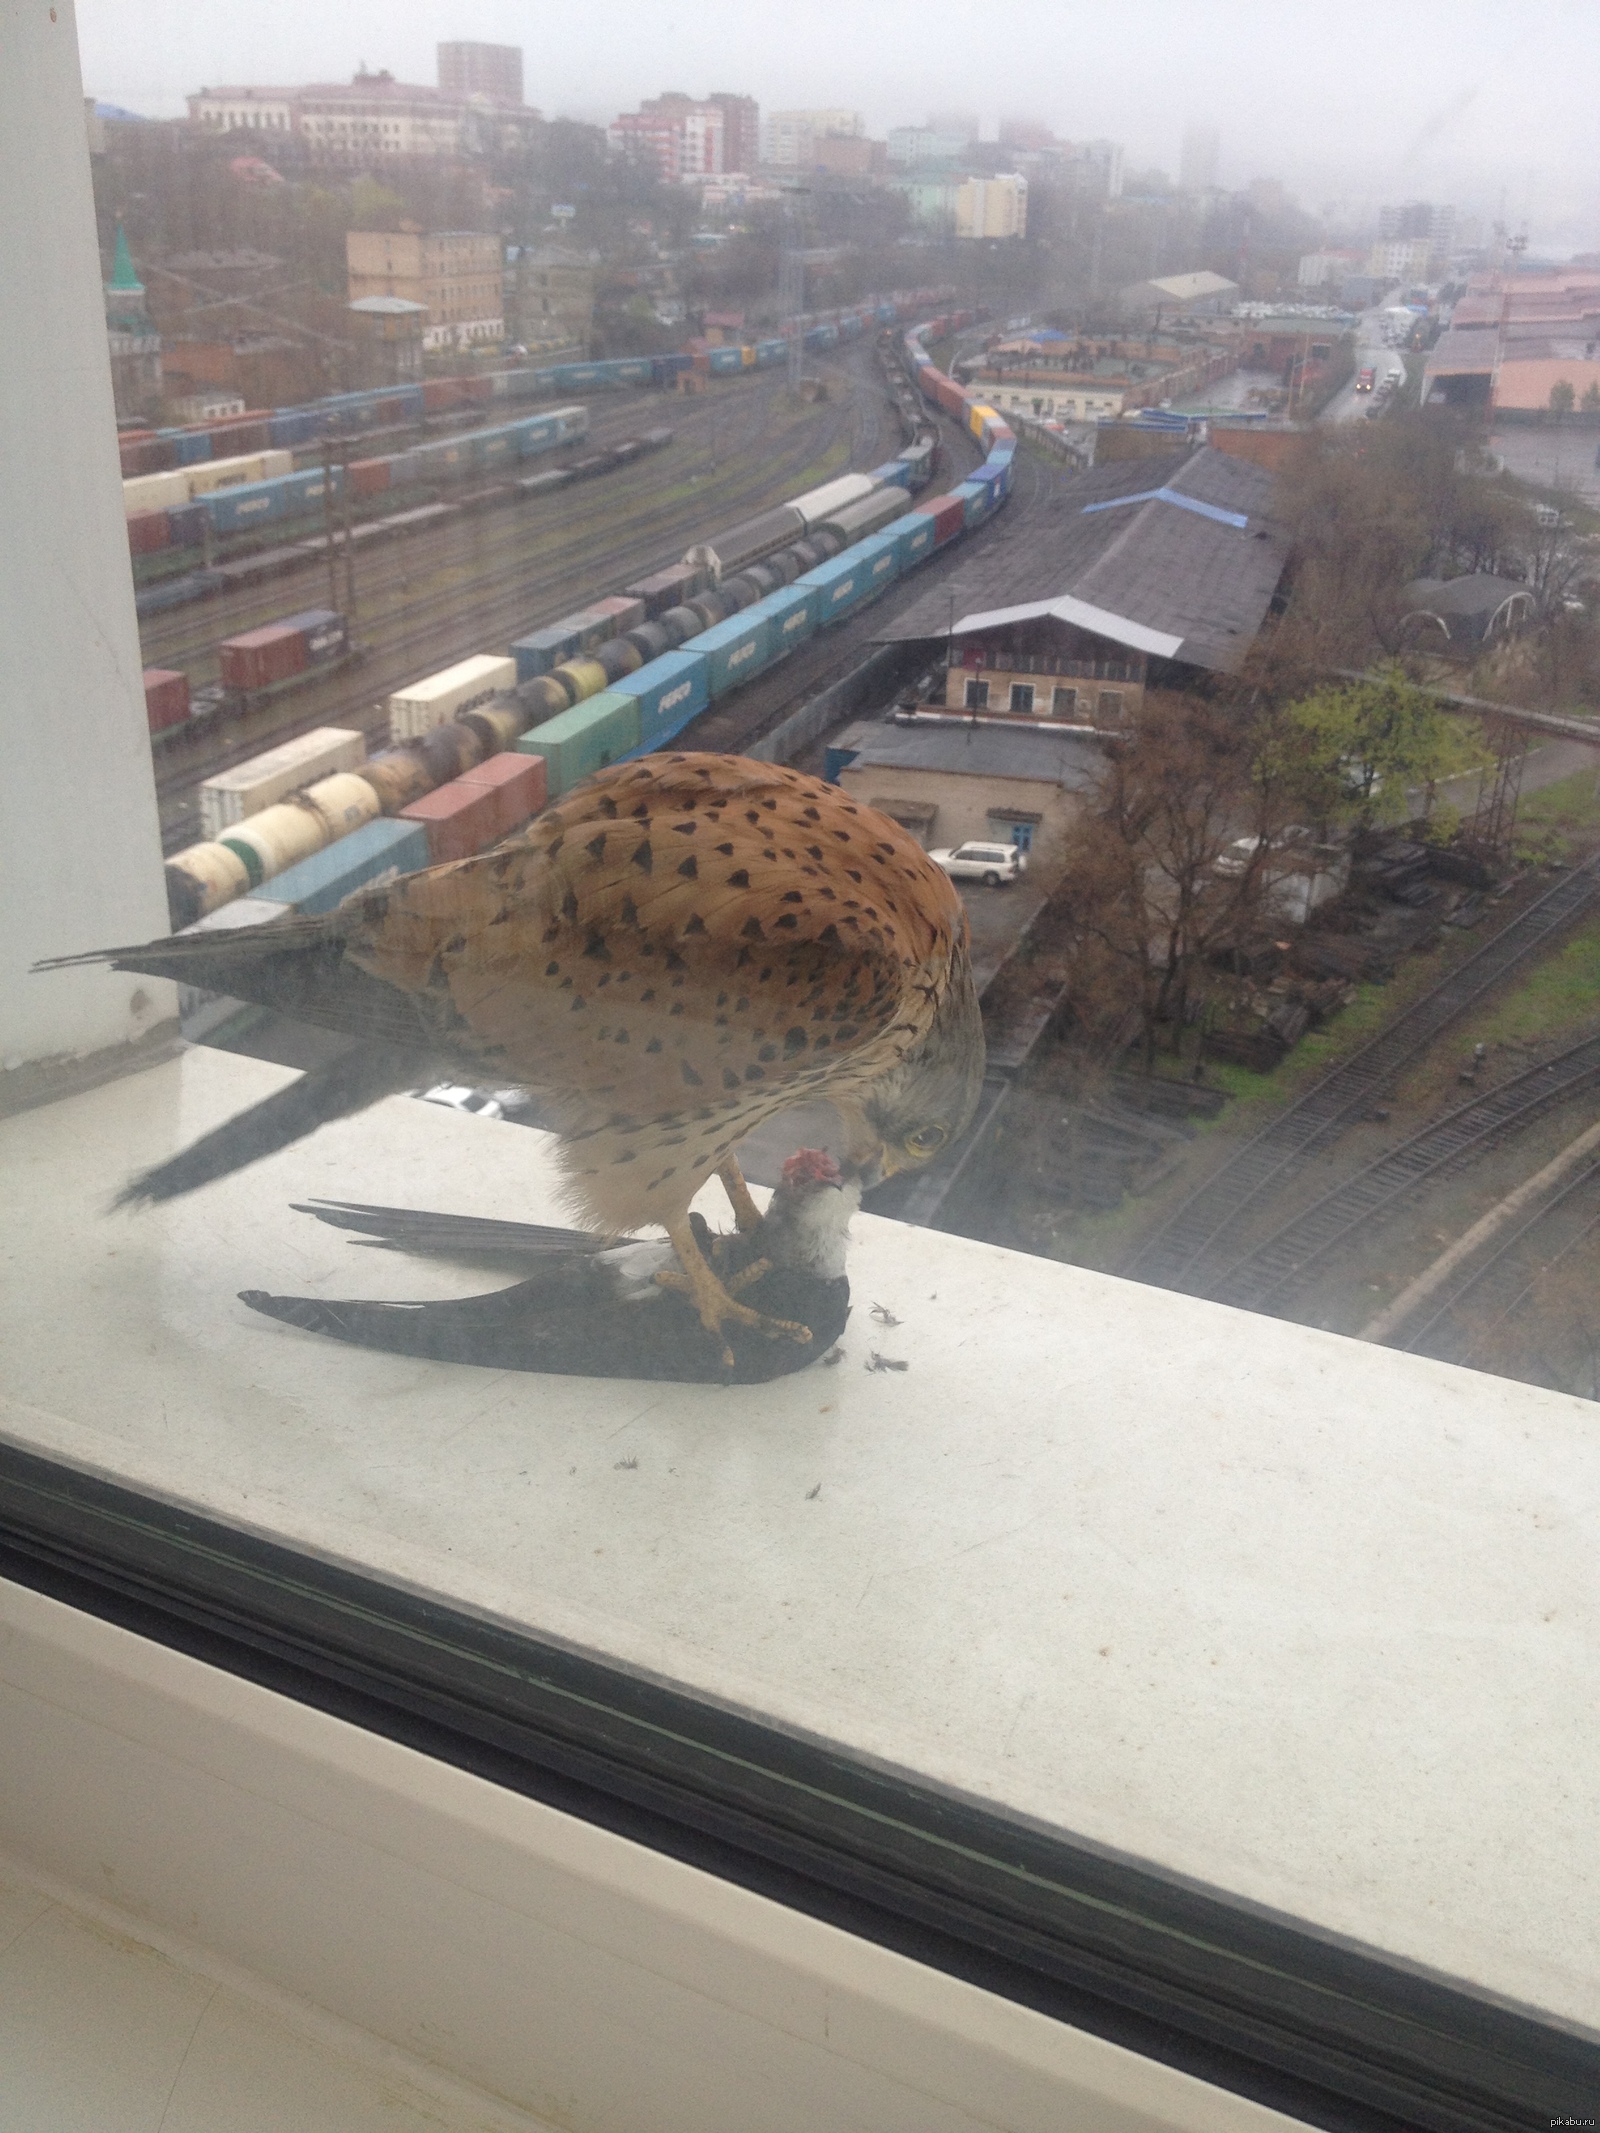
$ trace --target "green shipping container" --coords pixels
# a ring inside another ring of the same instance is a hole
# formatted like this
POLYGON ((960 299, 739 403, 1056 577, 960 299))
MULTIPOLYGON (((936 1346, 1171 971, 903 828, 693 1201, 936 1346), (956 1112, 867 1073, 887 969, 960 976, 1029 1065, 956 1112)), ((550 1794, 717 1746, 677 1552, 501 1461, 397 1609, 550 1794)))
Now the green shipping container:
POLYGON ((589 775, 626 755, 640 743, 638 700, 609 689, 589 698, 523 735, 516 744, 519 753, 542 756, 547 764, 548 799, 554 800, 589 775))

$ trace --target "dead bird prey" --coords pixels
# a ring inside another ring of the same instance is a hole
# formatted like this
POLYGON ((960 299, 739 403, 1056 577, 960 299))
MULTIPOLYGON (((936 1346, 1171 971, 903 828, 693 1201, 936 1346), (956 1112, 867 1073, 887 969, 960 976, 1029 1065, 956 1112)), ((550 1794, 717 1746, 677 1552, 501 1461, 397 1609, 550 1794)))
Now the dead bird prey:
POLYGON ((696 1244, 729 1294, 752 1300, 763 1317, 799 1325, 808 1338, 776 1340, 738 1322, 710 1332, 703 1325, 669 1240, 614 1244, 582 1232, 373 1207, 313 1203, 304 1210, 326 1222, 403 1250, 449 1254, 526 1255, 534 1268, 527 1279, 488 1295, 424 1303, 333 1301, 241 1292, 249 1307, 291 1325, 358 1345, 436 1360, 565 1375, 719 1383, 760 1383, 791 1373, 827 1351, 843 1331, 850 1304, 845 1262, 849 1220, 860 1204, 860 1184, 822 1150, 803 1150, 787 1161, 766 1213, 749 1229, 718 1237, 695 1215, 696 1244))

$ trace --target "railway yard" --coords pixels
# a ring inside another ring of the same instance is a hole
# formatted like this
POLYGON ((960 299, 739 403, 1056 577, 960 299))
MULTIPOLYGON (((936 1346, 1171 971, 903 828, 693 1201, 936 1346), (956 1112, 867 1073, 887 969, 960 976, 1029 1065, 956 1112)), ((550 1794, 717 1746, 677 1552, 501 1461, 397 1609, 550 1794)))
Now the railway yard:
MULTIPOLYGON (((1600 1370, 1600 1150, 1579 1156, 1535 1205, 1500 1205, 1589 1125, 1600 1072, 1600 821, 1559 870, 1530 870, 1457 922, 1425 928, 1391 983, 1336 1020, 1286 1068, 1188 1097, 1168 1083, 1165 1124, 1147 1127, 1158 1156, 1119 1206, 1074 1205, 1060 1149, 1105 1125, 1124 1131, 1128 1088, 1088 1099, 1054 1073, 1046 1046, 995 1100, 1004 1125, 937 1218, 1014 1245, 1341 1332, 1361 1333, 1473 1224, 1494 1213, 1478 1248, 1458 1255, 1384 1337, 1395 1345, 1597 1396, 1600 1370), (1581 966, 1563 1015, 1518 1019, 1516 1001, 1564 960, 1581 966)), ((164 844, 170 853, 197 836, 199 782, 274 744, 323 725, 353 726, 381 746, 390 691, 472 653, 494 650, 681 554, 697 540, 841 473, 871 468, 899 446, 899 420, 870 341, 820 362, 826 397, 796 404, 772 374, 733 378, 695 396, 624 392, 592 405, 590 439, 599 447, 665 424, 671 443, 588 484, 450 516, 356 551, 351 602, 343 552, 145 619, 141 633, 149 665, 184 669, 197 687, 215 677, 219 641, 319 599, 353 611, 360 656, 272 703, 164 736, 155 754, 164 844)), ((936 555, 917 576, 702 712, 680 745, 746 752, 865 659, 886 620, 950 565, 936 555)), ((1015 523, 1072 479, 1070 471, 1028 448, 1017 454, 1009 510, 1015 523)), ((943 483, 963 480, 983 454, 958 421, 938 418, 943 483)), ((1466 900, 1452 894, 1440 903, 1447 922, 1466 900)))
MULTIPOLYGON (((497 648, 649 569, 674 561, 693 541, 841 472, 873 467, 899 446, 899 422, 870 341, 814 366, 828 391, 820 402, 791 406, 781 374, 763 373, 718 382, 708 393, 680 399, 653 390, 605 396, 591 407, 590 443, 601 445, 664 423, 674 432, 668 447, 581 486, 442 521, 355 551, 354 637, 364 656, 257 710, 163 736, 155 756, 164 850, 179 850, 199 834, 198 787, 204 779, 316 726, 354 726, 375 742, 387 734, 386 698, 395 688, 472 653, 497 648)), ((345 607, 344 553, 336 542, 333 562, 312 555, 293 570, 144 618, 140 635, 146 665, 185 670, 196 687, 215 679, 220 640, 317 601, 345 607)), ((746 747, 790 709, 860 657, 871 622, 844 623, 709 714, 685 739, 690 746, 746 747)), ((952 421, 941 421, 945 479, 957 480, 982 457, 979 446, 952 421)), ((1022 507, 1059 477, 1042 464, 1020 479, 1016 503, 1022 507)))

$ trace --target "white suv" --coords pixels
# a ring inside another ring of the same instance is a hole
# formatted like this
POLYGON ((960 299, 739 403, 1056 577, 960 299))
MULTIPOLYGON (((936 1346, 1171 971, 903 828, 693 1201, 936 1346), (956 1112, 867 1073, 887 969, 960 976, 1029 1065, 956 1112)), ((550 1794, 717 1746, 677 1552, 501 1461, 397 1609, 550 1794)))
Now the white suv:
POLYGON ((967 842, 957 848, 930 851, 928 857, 954 880, 978 880, 992 887, 1016 882, 1026 870, 1027 856, 1019 847, 994 843, 967 842))

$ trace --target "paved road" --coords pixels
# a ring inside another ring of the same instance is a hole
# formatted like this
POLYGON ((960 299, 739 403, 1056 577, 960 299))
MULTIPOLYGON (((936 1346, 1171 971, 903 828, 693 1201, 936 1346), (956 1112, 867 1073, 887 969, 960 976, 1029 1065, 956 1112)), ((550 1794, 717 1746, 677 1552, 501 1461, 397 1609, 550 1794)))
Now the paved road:
POLYGON ((1356 381, 1364 367, 1374 368, 1380 385, 1386 373, 1400 373, 1397 384, 1403 380, 1404 364, 1400 351, 1389 346, 1384 337, 1385 313, 1375 309, 1361 314, 1356 331, 1355 377, 1328 403, 1319 420, 1329 424, 1340 424, 1364 418, 1372 403, 1371 394, 1356 392, 1356 381))

